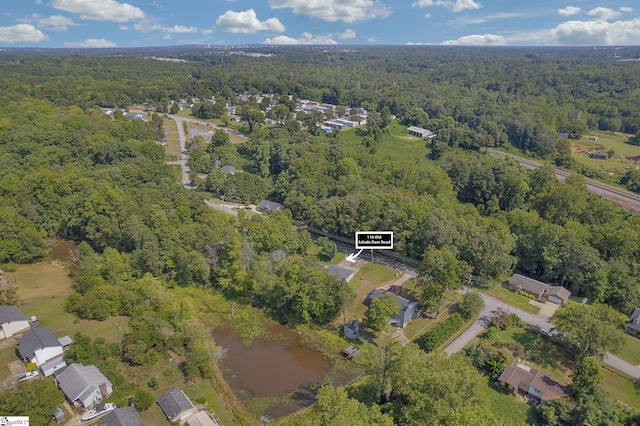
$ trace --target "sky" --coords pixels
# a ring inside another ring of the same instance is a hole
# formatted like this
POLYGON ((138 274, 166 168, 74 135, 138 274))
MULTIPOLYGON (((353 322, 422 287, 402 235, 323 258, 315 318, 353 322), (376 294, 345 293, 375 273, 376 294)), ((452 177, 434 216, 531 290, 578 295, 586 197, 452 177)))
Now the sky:
POLYGON ((237 45, 260 43, 272 45, 303 44, 351 45, 475 45, 498 46, 624 46, 640 44, 640 2, 636 0, 311 0, 120 0, 0 0, 0 47, 138 47, 194 44, 237 45))

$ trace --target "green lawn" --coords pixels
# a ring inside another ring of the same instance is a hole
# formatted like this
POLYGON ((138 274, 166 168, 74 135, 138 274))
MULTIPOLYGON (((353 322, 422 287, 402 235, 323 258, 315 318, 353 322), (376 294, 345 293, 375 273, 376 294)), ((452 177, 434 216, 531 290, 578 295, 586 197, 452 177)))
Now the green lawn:
POLYGON ((478 291, 482 292, 510 305, 522 310, 523 311, 532 314, 536 314, 541 310, 536 306, 530 304, 528 299, 513 292, 501 286, 497 285, 486 288, 478 288, 478 291))
POLYGON ((627 403, 636 409, 640 409, 640 394, 636 387, 635 382, 632 378, 610 368, 611 367, 603 368, 603 381, 601 385, 609 395, 613 401, 622 401, 627 403))
MULTIPOLYGON (((434 167, 434 163, 428 160, 427 156, 431 150, 425 146, 429 142, 416 137, 409 136, 406 130, 406 126, 401 125, 394 120, 389 124, 389 132, 383 134, 382 140, 378 147, 375 156, 381 158, 390 158, 402 162, 418 162, 420 168, 429 168, 434 167)), ((348 146, 352 148, 361 146, 363 134, 366 130, 365 127, 338 131, 338 138, 348 146)))
POLYGON ((15 361, 19 359, 16 354, 16 346, 11 346, 11 347, 0 350, 0 381, 3 381, 11 377, 11 371, 7 364, 11 362, 15 361))
POLYGON ((578 163, 586 165, 594 169, 616 173, 625 171, 627 167, 633 166, 633 163, 625 159, 621 159, 620 156, 628 157, 633 156, 640 156, 640 147, 624 143, 633 135, 618 132, 614 133, 610 132, 594 131, 591 134, 599 139, 596 141, 589 140, 587 136, 575 141, 571 141, 573 156, 578 163), (581 152, 575 152, 595 149, 606 152, 613 148, 615 153, 612 157, 606 160, 594 159, 581 152))
POLYGON ((622 359, 634 365, 640 365, 640 339, 631 336, 625 333, 624 338, 625 343, 621 351, 617 352, 616 355, 622 359))
POLYGON ((491 379, 487 377, 487 387, 486 396, 488 397, 490 409, 496 418, 500 421, 502 425, 507 426, 536 425, 537 424, 533 408, 515 396, 502 393, 491 384, 491 379))
POLYGON ((34 264, 18 266, 15 273, 15 283, 13 274, 7 274, 11 281, 18 285, 18 306, 27 317, 36 316, 42 326, 54 328, 73 323, 77 318, 64 310, 65 298, 73 292, 71 287, 72 281, 67 268, 47 262, 40 262, 34 264))

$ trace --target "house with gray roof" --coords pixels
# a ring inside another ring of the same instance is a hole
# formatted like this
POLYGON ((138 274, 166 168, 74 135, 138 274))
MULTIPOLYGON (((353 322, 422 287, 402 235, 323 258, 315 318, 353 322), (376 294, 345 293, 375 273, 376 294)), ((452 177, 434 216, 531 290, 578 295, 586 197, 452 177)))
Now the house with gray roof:
POLYGON ((7 338, 26 330, 30 329, 30 324, 26 316, 15 306, 0 306, 0 339, 7 338))
POLYGON ((94 365, 86 366, 76 363, 74 363, 69 366, 55 373, 54 377, 58 385, 72 406, 80 406, 87 408, 100 401, 110 396, 113 391, 111 382, 94 365))
POLYGON ((625 327, 625 333, 629 334, 637 338, 640 338, 640 308, 636 308, 633 312, 628 322, 625 327))
POLYGON ((421 313, 418 302, 411 301, 399 295, 377 288, 372 291, 366 296, 365 303, 369 307, 371 302, 385 294, 392 294, 396 299, 396 303, 398 307, 398 314, 392 315, 390 319, 390 324, 403 328, 412 320, 418 318, 421 313))
POLYGON ((509 281, 509 287, 517 293, 523 292, 535 296, 537 301, 542 302, 548 301, 554 303, 562 305, 568 301, 571 294, 569 290, 561 286, 552 286, 528 277, 518 274, 514 274, 509 281))
POLYGON ((26 362, 32 362, 40 366, 48 361, 58 357, 63 354, 63 346, 58 339, 49 328, 35 328, 30 330, 19 339, 18 346, 18 351, 22 360, 26 362))
POLYGON ((279 210, 284 210, 284 206, 280 203, 274 202, 267 200, 261 200, 257 206, 257 210, 267 214, 279 210))
POLYGON ((118 408, 108 413, 103 419, 97 426, 144 426, 136 410, 133 406, 130 406, 122 408, 118 408))
POLYGON ((171 422, 178 422, 183 420, 192 415, 193 405, 183 392, 181 389, 171 389, 164 394, 157 402, 167 418, 171 422))

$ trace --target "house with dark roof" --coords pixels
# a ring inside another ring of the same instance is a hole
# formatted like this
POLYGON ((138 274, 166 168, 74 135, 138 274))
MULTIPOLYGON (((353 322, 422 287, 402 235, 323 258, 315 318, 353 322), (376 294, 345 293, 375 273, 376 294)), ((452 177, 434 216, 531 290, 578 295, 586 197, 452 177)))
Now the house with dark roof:
POLYGON ((348 269, 340 267, 336 265, 330 265, 326 268, 330 274, 339 280, 344 280, 348 282, 352 279, 356 272, 348 269))
POLYGON ((32 362, 40 366, 48 361, 58 357, 63 354, 63 346, 53 333, 50 328, 34 328, 27 332, 19 339, 18 346, 18 351, 23 361, 27 362, 32 362))
POLYGON ((257 210, 263 213, 271 213, 278 210, 284 210, 284 206, 280 203, 274 202, 267 200, 261 200, 257 206, 257 210))
POLYGON ((403 328, 412 320, 420 316, 421 312, 418 302, 411 301, 399 295, 388 292, 385 290, 377 288, 372 291, 366 296, 365 303, 369 307, 371 302, 385 294, 392 294, 396 299, 396 305, 397 303, 399 313, 390 317, 390 324, 403 328))
POLYGON ((183 392, 181 389, 171 389, 164 394, 157 402, 167 418, 171 422, 178 422, 183 420, 192 415, 193 405, 183 392))
POLYGON ((531 278, 518 274, 514 274, 509 281, 509 287, 517 293, 523 292, 535 296, 537 301, 543 302, 547 301, 561 305, 567 302, 571 294, 569 290, 561 286, 551 286, 531 278))
POLYGON ((108 413, 103 419, 97 426, 144 426, 136 410, 133 406, 130 406, 122 408, 118 408, 108 413))
POLYGON ((536 402, 548 401, 559 398, 563 398, 568 395, 566 389, 547 375, 543 375, 541 371, 536 369, 532 369, 522 364, 514 366, 507 366, 497 380, 500 387, 507 392, 515 394, 516 393, 532 398, 536 402))
POLYGON ((0 306, 0 339, 7 338, 26 330, 30 329, 30 323, 26 316, 15 306, 0 306))
POLYGON ((94 365, 86 366, 76 363, 74 363, 69 366, 55 373, 54 377, 58 385, 71 405, 87 408, 100 401, 110 396, 113 391, 111 382, 94 365))
POLYGON ((640 308, 636 308, 633 312, 630 318, 625 327, 625 333, 629 334, 637 338, 640 338, 640 308))

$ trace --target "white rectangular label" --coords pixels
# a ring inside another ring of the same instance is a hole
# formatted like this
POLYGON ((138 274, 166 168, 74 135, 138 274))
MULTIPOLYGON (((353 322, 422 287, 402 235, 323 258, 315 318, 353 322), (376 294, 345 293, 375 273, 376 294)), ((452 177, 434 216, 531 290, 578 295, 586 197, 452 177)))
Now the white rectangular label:
POLYGON ((357 249, 393 249, 393 231, 370 231, 368 232, 356 232, 355 247, 357 249))

